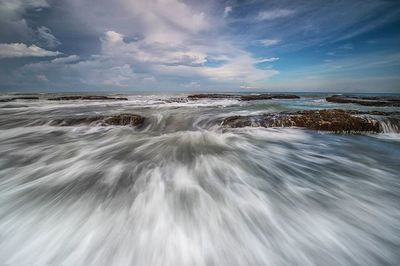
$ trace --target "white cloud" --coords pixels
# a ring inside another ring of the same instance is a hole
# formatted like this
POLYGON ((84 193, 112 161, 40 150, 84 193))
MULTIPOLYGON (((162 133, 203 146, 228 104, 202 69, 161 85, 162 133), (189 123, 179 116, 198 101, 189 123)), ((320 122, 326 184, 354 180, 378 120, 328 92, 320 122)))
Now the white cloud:
POLYGON ((126 87, 129 85, 129 81, 133 79, 135 79, 135 75, 130 65, 126 64, 125 64, 121 66, 117 66, 110 68, 110 69, 106 75, 105 79, 103 83, 107 85, 109 85, 121 87, 126 87))
POLYGON ((104 54, 116 57, 126 57, 144 63, 170 65, 176 65, 199 66, 206 62, 206 54, 199 51, 192 50, 189 46, 183 46, 171 44, 165 44, 154 42, 149 42, 145 39, 131 42, 124 41, 123 35, 114 31, 107 31, 104 38, 101 38, 103 55, 104 54))
POLYGON ((71 56, 56 58, 54 59, 50 62, 57 64, 63 64, 72 63, 80 60, 80 57, 76 55, 69 55, 71 56))
POLYGON ((205 66, 196 68, 187 67, 182 65, 178 66, 158 66, 157 69, 160 73, 169 74, 182 77, 191 77, 195 76, 205 78, 212 81, 233 84, 237 82, 244 83, 251 83, 249 84, 260 82, 279 73, 277 70, 271 69, 259 69, 254 66, 259 62, 246 53, 242 53, 230 59, 224 64, 217 67, 209 67, 205 66))
POLYGON ((264 11, 259 12, 258 17, 257 15, 257 20, 261 21, 266 20, 273 20, 281 18, 288 17, 294 14, 295 12, 294 10, 284 9, 278 9, 274 10, 270 10, 264 11))
POLYGON ((35 77, 40 81, 47 82, 49 82, 48 78, 45 76, 47 75, 39 74, 35 77))
POLYGON ((224 9, 223 17, 226 18, 232 11, 232 7, 230 6, 226 6, 224 9))
POLYGON ((256 44, 259 44, 267 47, 276 45, 280 43, 280 40, 276 39, 260 39, 262 40, 258 40, 257 39, 256 44))
POLYGON ((279 73, 277 70, 271 69, 265 70, 256 68, 254 65, 259 62, 259 61, 246 54, 239 55, 240 56, 233 58, 227 63, 219 67, 215 68, 206 68, 201 71, 212 79, 220 81, 229 81, 250 82, 250 83, 262 81, 279 73))
POLYGON ((170 43, 181 43, 188 34, 196 34, 211 28, 210 20, 203 11, 199 11, 195 10, 187 4, 181 1, 175 0, 138 0, 134 1, 128 0, 122 0, 126 8, 137 18, 144 24, 144 31, 147 41, 151 42, 170 43))
POLYGON ((38 37, 44 44, 46 47, 53 48, 60 45, 61 43, 52 33, 50 29, 44 26, 40 27, 39 27, 37 31, 38 37))
POLYGON ((61 53, 57 51, 49 51, 41 48, 35 45, 27 46, 26 44, 20 43, 12 43, 10 44, 0 44, 0 58, 4 58, 25 57, 48 57, 60 55, 61 53))
POLYGON ((273 57, 269 58, 261 58, 256 61, 258 63, 273 62, 277 61, 281 58, 276 57, 273 57))
POLYGON ((262 89, 260 87, 256 86, 250 86, 242 85, 241 84, 240 89, 249 90, 257 90, 262 89))

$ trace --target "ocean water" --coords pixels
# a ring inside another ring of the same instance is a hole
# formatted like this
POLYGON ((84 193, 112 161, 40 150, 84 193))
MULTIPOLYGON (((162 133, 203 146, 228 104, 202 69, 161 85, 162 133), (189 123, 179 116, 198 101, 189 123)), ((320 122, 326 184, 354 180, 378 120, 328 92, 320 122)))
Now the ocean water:
POLYGON ((39 100, 20 100, 0 103, 0 265, 263 265, 400 265, 400 134, 388 125, 382 134, 341 135, 294 128, 255 128, 225 129, 221 127, 221 119, 233 115, 245 115, 272 112, 335 108, 371 111, 375 110, 391 112, 400 110, 394 107, 366 107, 349 104, 334 104, 326 102, 323 94, 302 94, 299 100, 274 100, 243 102, 232 99, 186 101, 184 94, 128 95, 129 101, 46 101, 49 95, 41 94, 39 100), (139 114, 147 119, 141 128, 122 126, 50 126, 53 119, 116 114, 121 113, 139 114))

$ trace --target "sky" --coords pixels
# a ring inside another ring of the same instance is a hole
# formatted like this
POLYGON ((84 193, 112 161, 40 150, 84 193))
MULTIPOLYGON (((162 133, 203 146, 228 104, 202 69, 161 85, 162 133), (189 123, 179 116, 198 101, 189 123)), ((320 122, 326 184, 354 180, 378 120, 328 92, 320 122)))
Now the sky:
POLYGON ((0 91, 114 91, 118 92, 143 91, 262 91, 375 92, 389 92, 400 93, 400 0, 266 0, 262 1, 170 0, 0 0, 0 91))

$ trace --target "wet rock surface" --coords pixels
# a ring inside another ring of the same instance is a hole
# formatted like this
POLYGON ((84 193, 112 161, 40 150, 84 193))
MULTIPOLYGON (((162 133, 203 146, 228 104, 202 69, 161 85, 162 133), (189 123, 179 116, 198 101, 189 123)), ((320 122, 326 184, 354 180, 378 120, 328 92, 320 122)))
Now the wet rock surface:
POLYGON ((98 96, 95 95, 91 96, 63 96, 59 97, 49 98, 46 100, 55 101, 59 101, 76 100, 128 100, 128 98, 124 97, 116 97, 102 96, 98 96))
POLYGON ((196 100, 197 99, 224 99, 239 98, 240 96, 241 95, 227 94, 195 94, 187 96, 188 99, 196 100))
POLYGON ((261 100, 280 99, 299 99, 300 97, 296 95, 286 94, 255 94, 245 95, 225 94, 192 94, 194 95, 189 95, 188 98, 193 100, 200 99, 237 99, 243 101, 261 100))
POLYGON ((142 125, 145 119, 145 118, 139 115, 133 114, 117 114, 119 115, 103 116, 82 117, 74 118, 70 118, 58 119, 52 120, 49 124, 53 126, 64 126, 85 125, 90 125, 107 126, 111 125, 122 126, 130 126, 137 127, 142 125))
POLYGON ((7 98, 0 99, 0 102, 9 102, 17 100, 39 100, 39 97, 31 96, 27 96, 23 97, 19 97, 7 98))
POLYGON ((326 97, 326 101, 336 103, 351 103, 366 106, 400 106, 400 97, 392 96, 373 96, 369 97, 363 96, 364 97, 358 96, 350 96, 338 95, 334 95, 332 96, 326 97))
POLYGON ((222 121, 222 126, 228 128, 255 127, 300 127, 314 130, 335 132, 338 133, 347 133, 368 132, 377 133, 384 132, 385 122, 390 123, 390 126, 396 130, 399 130, 400 120, 399 114, 380 112, 363 112, 351 110, 345 110, 335 109, 333 110, 313 110, 301 111, 290 113, 275 113, 252 116, 234 116, 226 118, 222 121))

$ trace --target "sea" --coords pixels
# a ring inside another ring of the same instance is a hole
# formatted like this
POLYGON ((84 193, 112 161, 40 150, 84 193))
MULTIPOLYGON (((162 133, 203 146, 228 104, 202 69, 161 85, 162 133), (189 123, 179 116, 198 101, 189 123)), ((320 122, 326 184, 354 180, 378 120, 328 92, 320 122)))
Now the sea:
MULTIPOLYGON (((103 101, 89 100, 49 101, 47 98, 78 94, 67 93, 33 94, 38 100, 17 100, 0 103, 0 265, 169 265, 216 265, 220 266, 251 265, 400 265, 400 135, 397 129, 387 123, 381 134, 338 134, 298 128, 225 128, 220 124, 225 117, 306 110, 337 109, 369 111, 400 112, 400 107, 376 107, 330 103, 325 100, 327 93, 296 93, 301 99, 280 99, 249 101, 234 99, 188 99, 186 93, 103 94, 112 97, 127 97, 128 100, 103 101), (116 115, 123 113, 138 114, 146 119, 141 127, 92 125, 54 126, 51 121, 80 117, 116 115)), ((12 93, 2 93, 0 99, 27 95, 12 93)))

